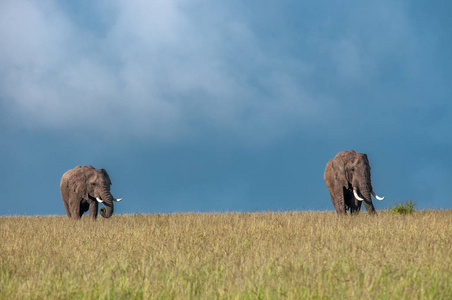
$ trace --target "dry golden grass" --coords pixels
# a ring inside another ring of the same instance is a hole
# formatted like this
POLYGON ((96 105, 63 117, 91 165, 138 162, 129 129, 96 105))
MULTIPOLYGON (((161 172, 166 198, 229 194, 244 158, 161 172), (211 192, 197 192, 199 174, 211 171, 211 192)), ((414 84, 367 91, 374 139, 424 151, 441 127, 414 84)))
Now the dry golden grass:
POLYGON ((141 298, 196 298, 269 299, 282 298, 295 299, 318 298, 353 299, 452 299, 451 269, 452 227, 452 210, 442 211, 419 211, 409 215, 395 215, 381 211, 376 218, 363 213, 357 216, 338 217, 334 212, 292 212, 144 215, 118 215, 106 220, 101 218, 94 222, 85 217, 78 222, 62 217, 0 217, 0 299, 82 298, 93 299, 141 298))

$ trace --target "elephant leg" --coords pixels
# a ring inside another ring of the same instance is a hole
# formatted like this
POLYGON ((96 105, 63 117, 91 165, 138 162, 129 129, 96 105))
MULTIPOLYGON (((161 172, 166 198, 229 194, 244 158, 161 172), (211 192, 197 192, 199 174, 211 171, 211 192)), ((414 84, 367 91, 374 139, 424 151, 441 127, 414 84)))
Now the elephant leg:
POLYGON ((340 214, 344 214, 346 213, 344 199, 344 189, 342 188, 335 192, 335 195, 330 194, 337 213, 340 214))
POLYGON ((71 217, 71 218, 76 220, 81 218, 81 201, 78 199, 72 199, 69 206, 71 217))
POLYGON ((351 214, 359 214, 361 207, 362 202, 355 199, 353 195, 353 192, 351 192, 351 196, 352 198, 350 200, 352 204, 351 214))
POLYGON ((343 191, 344 194, 345 210, 349 210, 351 211, 349 212, 353 214, 355 210, 354 202, 354 198, 352 190, 348 189, 349 188, 344 188, 343 191))
POLYGON ((80 204, 80 217, 82 217, 82 216, 85 212, 89 210, 90 206, 90 204, 88 202, 84 201, 83 200, 80 204))
POLYGON ((66 213, 69 218, 71 218, 71 214, 69 206, 67 202, 65 201, 63 201, 66 213))
POLYGON ((355 215, 359 213, 360 210, 358 208, 354 203, 351 208, 351 214, 355 215))
POLYGON ((363 201, 359 201, 355 199, 355 200, 357 203, 356 204, 357 208, 357 212, 359 213, 361 208, 362 202, 363 201))
POLYGON ((89 208, 89 217, 93 219, 96 219, 98 214, 98 202, 92 201, 91 203, 90 201, 89 208))

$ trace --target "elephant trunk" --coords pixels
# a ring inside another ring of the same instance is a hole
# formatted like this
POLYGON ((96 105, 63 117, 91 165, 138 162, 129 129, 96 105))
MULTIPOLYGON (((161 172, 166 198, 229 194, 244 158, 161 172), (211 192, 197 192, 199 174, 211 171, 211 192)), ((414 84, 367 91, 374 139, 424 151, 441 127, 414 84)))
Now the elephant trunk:
POLYGON ((113 203, 113 197, 109 191, 105 188, 102 193, 102 197, 103 203, 105 207, 100 209, 100 215, 105 218, 108 218, 112 216, 114 210, 113 203))
POLYGON ((363 201, 366 209, 370 214, 376 214, 376 211, 373 205, 371 197, 372 186, 370 185, 364 185, 359 187, 360 192, 364 199, 363 201))

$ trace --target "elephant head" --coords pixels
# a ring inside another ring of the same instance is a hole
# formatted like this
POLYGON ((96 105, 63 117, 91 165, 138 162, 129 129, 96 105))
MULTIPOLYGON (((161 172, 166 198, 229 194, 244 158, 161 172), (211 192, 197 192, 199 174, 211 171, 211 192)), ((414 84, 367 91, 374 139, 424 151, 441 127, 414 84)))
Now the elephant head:
POLYGON ((377 196, 373 190, 371 179, 371 168, 366 154, 356 152, 351 150, 338 153, 335 158, 328 162, 325 172, 325 181, 330 193, 333 202, 338 212, 345 212, 348 208, 352 212, 359 212, 362 203, 364 203, 366 210, 370 213, 375 213, 375 209, 372 202, 371 194, 378 200, 384 200, 384 197, 377 196), (345 206, 343 210, 341 206, 345 206))
POLYGON ((98 203, 102 203, 105 207, 100 209, 101 217, 108 218, 112 216, 114 209, 113 202, 123 200, 121 199, 115 199, 110 192, 111 180, 105 169, 96 169, 90 165, 82 167, 79 166, 66 172, 63 176, 61 182, 61 192, 66 211, 69 217, 77 218, 81 217, 83 213, 89 209, 91 217, 96 218, 97 216, 98 203))

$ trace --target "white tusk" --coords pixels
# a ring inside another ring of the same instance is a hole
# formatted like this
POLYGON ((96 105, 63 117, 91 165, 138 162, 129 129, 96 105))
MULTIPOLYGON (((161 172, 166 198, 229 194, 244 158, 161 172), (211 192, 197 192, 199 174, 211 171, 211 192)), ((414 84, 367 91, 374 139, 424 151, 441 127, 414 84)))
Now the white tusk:
POLYGON ((117 198, 119 199, 113 199, 114 201, 119 202, 123 199, 121 198, 117 198))
POLYGON ((385 199, 385 197, 379 197, 378 194, 377 196, 373 190, 372 193, 372 194, 376 199, 381 201, 385 199))
POLYGON ((365 200, 364 199, 360 197, 359 196, 356 189, 353 189, 353 193, 355 198, 357 199, 355 200, 361 201, 365 200))
POLYGON ((99 197, 96 197, 96 199, 99 203, 103 203, 103 199, 102 201, 99 197))

